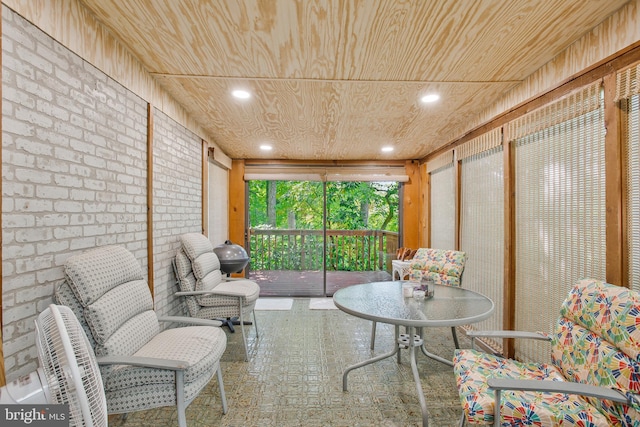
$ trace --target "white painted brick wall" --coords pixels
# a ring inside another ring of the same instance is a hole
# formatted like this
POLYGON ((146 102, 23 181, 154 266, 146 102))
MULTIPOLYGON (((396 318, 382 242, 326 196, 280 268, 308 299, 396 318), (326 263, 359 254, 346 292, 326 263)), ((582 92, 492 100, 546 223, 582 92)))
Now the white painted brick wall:
POLYGON ((176 291, 175 278, 171 263, 179 246, 178 236, 186 232, 202 232, 202 163, 194 160, 201 157, 201 139, 158 110, 154 110, 154 213, 153 217, 154 241, 154 274, 155 308, 160 315, 187 315, 182 300, 173 296, 176 291))
POLYGON ((145 273, 147 264, 146 191, 146 130, 147 122, 146 103, 9 10, 3 7, 3 215, 2 220, 3 246, 3 347, 7 377, 9 381, 38 367, 34 341, 34 319, 52 300, 54 286, 63 279, 62 264, 72 254, 101 245, 118 244, 127 247, 140 261, 145 273))

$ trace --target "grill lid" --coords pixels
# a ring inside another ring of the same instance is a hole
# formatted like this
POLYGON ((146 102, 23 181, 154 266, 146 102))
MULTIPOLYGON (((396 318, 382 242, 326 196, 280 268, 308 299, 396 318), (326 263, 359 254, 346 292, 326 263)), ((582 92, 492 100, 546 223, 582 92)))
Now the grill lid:
POLYGON ((249 262, 249 258, 245 249, 241 245, 233 244, 230 240, 226 240, 223 244, 216 246, 214 250, 220 262, 221 267, 220 268, 225 274, 241 272, 249 262))

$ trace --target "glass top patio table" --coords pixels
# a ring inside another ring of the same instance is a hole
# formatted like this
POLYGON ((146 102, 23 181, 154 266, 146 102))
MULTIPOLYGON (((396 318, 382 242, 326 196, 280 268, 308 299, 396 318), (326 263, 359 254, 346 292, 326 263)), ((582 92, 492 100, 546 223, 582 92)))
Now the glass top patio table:
POLYGON ((378 322, 395 325, 395 345, 391 351, 348 367, 343 374, 343 391, 347 391, 347 376, 353 370, 395 355, 400 363, 400 349, 409 349, 412 371, 421 408, 423 427, 428 427, 428 413, 417 367, 415 348, 419 347, 426 356, 450 365, 451 361, 442 358, 427 351, 422 336, 422 328, 447 326, 452 327, 474 323, 488 318, 494 312, 494 304, 492 300, 476 292, 462 288, 439 285, 429 285, 434 291, 434 297, 422 300, 403 296, 402 286, 407 281, 392 281, 388 282, 377 282, 354 285, 338 290, 333 296, 334 303, 340 310, 357 317, 378 322), (407 334, 399 334, 400 325, 406 327, 407 334))
POLYGON ((354 316, 374 321, 404 326, 423 327, 456 326, 474 323, 490 317, 494 309, 494 304, 492 300, 481 294, 463 288, 440 285, 431 285, 434 290, 434 297, 419 301, 411 297, 403 297, 402 284, 411 282, 405 281, 391 281, 389 282, 377 282, 354 285, 338 290, 333 297, 335 305, 341 310, 354 316))

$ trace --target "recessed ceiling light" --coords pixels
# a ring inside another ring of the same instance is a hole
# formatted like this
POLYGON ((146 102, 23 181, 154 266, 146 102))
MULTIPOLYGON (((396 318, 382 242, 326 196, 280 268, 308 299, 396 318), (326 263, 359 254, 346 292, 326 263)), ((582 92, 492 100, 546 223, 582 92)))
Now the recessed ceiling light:
POLYGON ((260 149, 264 151, 268 151, 272 150, 272 146, 267 144, 262 144, 261 146, 260 144, 260 149))
POLYGON ((436 101, 440 99, 440 96, 437 94, 426 94, 428 95, 424 95, 421 99, 421 102, 426 103, 431 103, 436 101))
POLYGON ((247 99, 251 97, 250 91, 242 90, 239 89, 237 90, 232 91, 232 95, 236 98, 241 99, 247 99))
POLYGON ((381 151, 384 152, 391 152, 395 149, 391 146, 385 146, 381 148, 381 151))

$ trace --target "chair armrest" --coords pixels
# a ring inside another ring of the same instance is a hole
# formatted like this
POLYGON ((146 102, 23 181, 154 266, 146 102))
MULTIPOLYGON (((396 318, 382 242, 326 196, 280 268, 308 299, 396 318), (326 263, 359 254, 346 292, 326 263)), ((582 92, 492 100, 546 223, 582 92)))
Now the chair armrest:
POLYGON ((611 388, 595 386, 587 384, 571 382, 557 381, 533 380, 506 379, 498 378, 489 378, 487 383, 490 389, 497 391, 506 390, 511 390, 534 391, 573 394, 593 397, 631 405, 638 405, 640 402, 637 396, 630 393, 626 394, 619 390, 611 388))
POLYGON ((113 356, 96 357, 98 365, 126 365, 155 368, 164 369, 177 371, 184 370, 189 367, 189 363, 185 361, 168 359, 153 358, 149 357, 113 355, 113 356))
POLYGON ((165 322, 182 323, 186 323, 194 325, 218 327, 222 326, 222 322, 216 320, 202 319, 183 316, 161 316, 163 317, 158 317, 158 321, 165 322))
POLYGON ((244 293, 234 292, 230 290, 226 291, 216 291, 215 289, 208 291, 180 291, 175 293, 176 296, 187 296, 210 295, 214 295, 230 297, 236 297, 241 298, 245 296, 244 293))
POLYGON ((538 340, 551 341, 552 339, 550 335, 540 332, 515 331, 509 330, 502 330, 484 331, 471 331, 467 332, 467 336, 471 338, 481 337, 498 338, 509 338, 532 339, 538 340))

